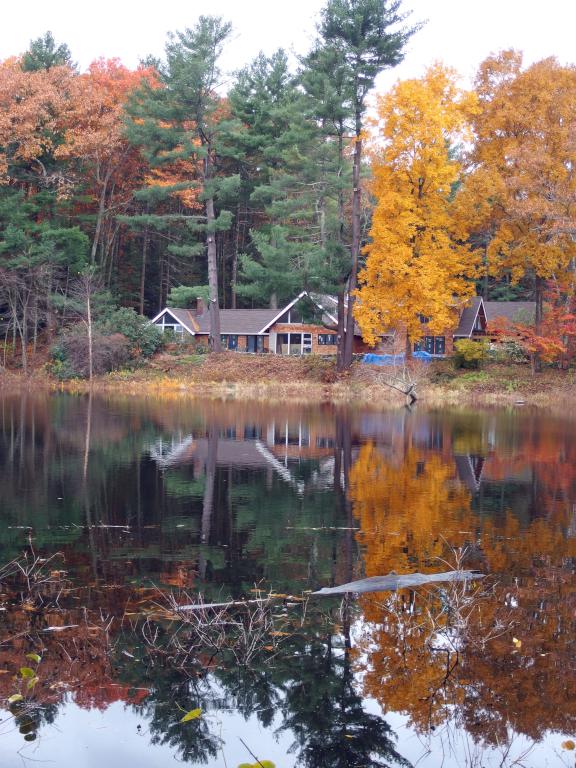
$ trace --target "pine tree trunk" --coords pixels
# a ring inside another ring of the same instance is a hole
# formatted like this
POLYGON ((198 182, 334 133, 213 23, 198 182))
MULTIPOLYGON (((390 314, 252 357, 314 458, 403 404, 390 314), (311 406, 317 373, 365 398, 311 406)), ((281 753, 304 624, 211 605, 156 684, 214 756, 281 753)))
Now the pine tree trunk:
POLYGON ((142 254, 140 284, 139 311, 140 315, 144 315, 145 289, 146 271, 149 235, 147 225, 144 231, 144 236, 142 254))
POLYGON ((337 310, 337 370, 341 372, 344 368, 343 359, 344 353, 345 331, 345 315, 344 292, 344 288, 338 292, 337 301, 338 299, 337 310))
POLYGON ((93 333, 92 314, 90 286, 87 283, 86 288, 86 318, 88 341, 88 356, 89 378, 90 383, 92 386, 93 376, 93 333))
POLYGON ((352 231, 351 256, 351 269, 348 286, 348 299, 343 366, 347 368, 351 367, 353 356, 354 326, 354 319, 353 310, 357 285, 358 266, 361 241, 361 229, 360 225, 361 211, 361 197, 360 178, 362 147, 361 130, 361 114, 357 111, 356 118, 356 132, 353 167, 352 231))
POLYGON ((206 209, 208 233, 207 238, 208 272, 210 295, 210 347, 213 352, 222 352, 220 329, 220 318, 218 294, 218 277, 216 240, 213 225, 215 220, 214 205, 214 199, 211 197, 206 200, 206 209))

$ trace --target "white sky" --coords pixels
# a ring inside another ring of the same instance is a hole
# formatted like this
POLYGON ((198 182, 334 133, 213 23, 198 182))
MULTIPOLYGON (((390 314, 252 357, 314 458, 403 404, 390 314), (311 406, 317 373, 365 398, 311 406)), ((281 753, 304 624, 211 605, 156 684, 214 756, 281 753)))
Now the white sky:
MULTIPOLYGON (((307 51, 314 34, 314 22, 325 0, 96 0, 90 3, 74 0, 3 0, 0 30, 0 59, 25 51, 30 40, 50 29, 58 42, 66 42, 83 69, 98 56, 119 58, 131 68, 146 54, 162 55, 167 31, 192 26, 200 13, 220 15, 233 22, 234 38, 227 48, 223 64, 226 69, 233 70, 248 62, 261 50, 270 53, 280 46, 301 53, 307 51)), ((576 26, 576 3, 571 0, 411 0, 403 0, 404 9, 413 9, 413 20, 428 20, 426 26, 411 39, 404 64, 380 78, 378 90, 385 89, 398 78, 418 76, 437 58, 454 67, 466 77, 472 76, 478 64, 491 52, 510 47, 524 51, 526 63, 555 54, 563 64, 576 61, 574 30, 576 26)))

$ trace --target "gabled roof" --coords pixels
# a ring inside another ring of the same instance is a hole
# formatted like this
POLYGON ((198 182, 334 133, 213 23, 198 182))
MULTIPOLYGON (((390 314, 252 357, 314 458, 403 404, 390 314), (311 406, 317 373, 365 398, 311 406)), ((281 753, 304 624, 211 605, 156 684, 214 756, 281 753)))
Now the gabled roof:
POLYGON ((169 308, 167 307, 159 312, 155 317, 151 319, 150 323, 156 323, 163 315, 168 314, 172 316, 172 318, 182 325, 187 331, 193 335, 198 332, 198 326, 195 315, 191 310, 179 308, 169 308))
POLYGON ((302 291, 298 296, 280 310, 276 309, 273 316, 263 327, 260 332, 263 333, 272 325, 286 312, 294 306, 303 296, 307 294, 307 291, 302 291))
POLYGON ((483 299, 480 297, 474 297, 470 303, 463 309, 458 326, 455 330, 453 334, 454 337, 466 338, 471 336, 473 331, 480 308, 483 304, 483 299))
MULTIPOLYGON (((264 334, 274 318, 278 313, 278 309, 220 309, 220 329, 222 334, 257 335, 264 334)), ((210 334, 210 315, 208 310, 196 318, 200 334, 210 334)))
MULTIPOLYGON (((263 335, 269 333, 269 329, 289 310, 301 300, 304 296, 308 296, 311 300, 324 314, 323 320, 330 328, 330 324, 337 325, 337 297, 324 294, 319 294, 302 291, 297 297, 280 309, 220 309, 220 316, 221 334, 256 335, 263 335)), ((193 335, 198 334, 202 335, 210 333, 210 314, 208 308, 200 315, 189 309, 173 308, 165 308, 150 321, 157 322, 167 312, 193 335)), ((354 335, 361 336, 359 327, 355 322, 354 327, 354 335)))
POLYGON ((512 322, 532 324, 535 320, 536 303, 532 301, 485 301, 484 305, 488 322, 494 321, 497 317, 502 317, 512 322))

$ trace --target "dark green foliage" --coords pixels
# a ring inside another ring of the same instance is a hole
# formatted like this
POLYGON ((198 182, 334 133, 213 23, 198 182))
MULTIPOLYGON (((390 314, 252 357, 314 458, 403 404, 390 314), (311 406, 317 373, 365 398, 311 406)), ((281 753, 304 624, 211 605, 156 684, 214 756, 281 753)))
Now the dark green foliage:
POLYGON ((145 318, 138 314, 132 309, 123 307, 115 309, 102 317, 96 324, 97 330, 104 335, 122 334, 128 341, 128 349, 131 357, 135 362, 142 357, 150 357, 162 346, 163 340, 162 333, 145 318))
POLYGON ((168 305, 177 308, 195 308, 197 304, 197 298, 203 299, 206 304, 209 300, 209 286, 204 285, 200 286, 182 286, 173 287, 170 292, 168 298, 168 305))
POLYGON ((36 71, 44 69, 47 70, 55 66, 60 66, 65 65, 70 67, 74 67, 69 47, 63 43, 57 45, 51 31, 47 31, 44 35, 31 41, 28 51, 23 55, 21 64, 23 71, 36 71))

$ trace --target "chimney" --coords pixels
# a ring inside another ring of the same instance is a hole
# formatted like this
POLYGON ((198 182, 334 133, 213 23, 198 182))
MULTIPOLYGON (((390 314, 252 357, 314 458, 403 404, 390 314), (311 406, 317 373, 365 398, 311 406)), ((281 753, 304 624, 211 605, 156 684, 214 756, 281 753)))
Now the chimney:
POLYGON ((197 297, 196 302, 197 302, 196 307, 196 314, 199 316, 203 314, 204 314, 206 308, 205 305, 203 298, 199 297, 197 297))

